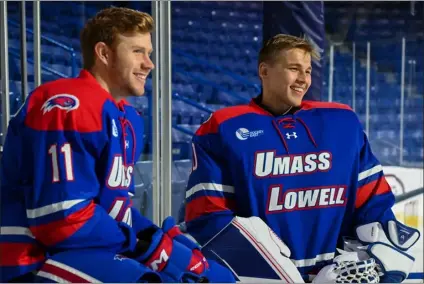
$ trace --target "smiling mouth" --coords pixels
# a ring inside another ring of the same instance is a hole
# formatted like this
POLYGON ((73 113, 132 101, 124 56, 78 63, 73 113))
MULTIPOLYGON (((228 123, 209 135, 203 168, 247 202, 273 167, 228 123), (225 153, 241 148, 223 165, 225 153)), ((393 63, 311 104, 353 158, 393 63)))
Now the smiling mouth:
POLYGON ((301 94, 304 92, 304 88, 298 87, 289 87, 296 92, 296 93, 301 94))
POLYGON ((134 74, 138 80, 141 80, 139 81, 145 82, 147 77, 147 76, 146 74, 138 73, 134 73, 134 74))

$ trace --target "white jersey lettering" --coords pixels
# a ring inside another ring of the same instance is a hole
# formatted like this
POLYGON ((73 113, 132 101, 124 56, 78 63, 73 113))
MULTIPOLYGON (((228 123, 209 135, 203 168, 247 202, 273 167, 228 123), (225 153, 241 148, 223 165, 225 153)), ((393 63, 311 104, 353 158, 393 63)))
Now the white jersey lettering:
POLYGON ((268 152, 266 153, 260 153, 256 154, 255 161, 255 174, 259 177, 265 177, 271 174, 272 171, 273 159, 275 152, 268 152))
POLYGON ((255 154, 254 167, 254 175, 259 178, 272 177, 277 177, 289 175, 305 174, 312 173, 317 171, 322 172, 328 171, 332 167, 331 160, 331 153, 327 152, 312 153, 301 155, 288 155, 276 156, 276 151, 267 151, 265 152, 258 152, 255 154))
POLYGON ((130 207, 128 207, 125 212, 124 216, 122 220, 122 222, 126 223, 128 226, 132 227, 132 212, 130 207))
POLYGON ((122 156, 115 156, 113 160, 113 163, 108 177, 107 182, 108 187, 113 188, 127 188, 130 186, 132 177, 133 170, 133 166, 126 166, 123 164, 123 160, 122 156))
POLYGON ((309 206, 313 207, 317 205, 316 204, 319 194, 319 190, 317 188, 316 190, 302 191, 299 192, 298 197, 299 195, 298 207, 300 208, 304 208, 309 206))
POLYGON ((269 211, 278 211, 282 210, 283 206, 284 205, 279 204, 279 201, 280 187, 274 187, 270 188, 271 191, 269 197, 269 204, 268 202, 269 211))
POLYGON ((297 189, 290 189, 283 193, 282 186, 270 186, 268 205, 268 213, 272 213, 297 210, 322 208, 345 205, 346 201, 345 196, 346 186, 334 186, 319 188, 297 189))
POLYGON ((302 173, 304 172, 304 168, 302 156, 294 156, 293 158, 291 170, 291 173, 302 173))
MULTIPOLYGON (((273 175, 289 174, 290 170, 290 156, 285 156, 287 157, 279 157, 275 158, 274 164, 273 175)), ((271 163, 272 159, 272 157, 270 160, 271 163)), ((272 163, 271 166, 269 167, 272 167, 272 163)))
POLYGON ((317 168, 317 164, 315 160, 317 159, 317 155, 315 154, 310 154, 305 156, 305 164, 306 164, 304 168, 305 170, 305 172, 314 172, 317 168))
POLYGON ((297 197, 295 192, 288 192, 285 197, 284 200, 284 206, 286 210, 291 210, 296 207, 297 197))

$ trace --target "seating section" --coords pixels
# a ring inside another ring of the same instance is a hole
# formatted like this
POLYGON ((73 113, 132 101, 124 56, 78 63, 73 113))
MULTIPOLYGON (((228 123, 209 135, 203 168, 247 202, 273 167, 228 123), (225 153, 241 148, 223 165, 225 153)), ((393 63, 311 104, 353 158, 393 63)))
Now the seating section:
MULTIPOLYGON (((411 164, 422 163, 423 159, 423 69, 424 39, 423 28, 423 3, 416 3, 416 15, 410 15, 410 4, 398 2, 384 3, 372 2, 350 3, 325 2, 326 33, 330 40, 345 42, 334 47, 333 101, 345 103, 355 108, 361 122, 366 126, 366 40, 371 42, 369 139, 378 158, 386 165, 397 165, 399 161, 399 148, 401 128, 400 111, 402 37, 406 37, 406 50, 404 122, 404 161, 411 164), (353 93, 353 78, 357 84, 353 93)), ((172 3, 172 92, 175 97, 172 103, 172 136, 174 161, 172 171, 172 209, 174 217, 178 215, 178 209, 184 197, 186 184, 191 167, 191 137, 201 123, 209 117, 210 112, 225 106, 246 102, 260 92, 257 70, 257 55, 262 43, 262 2, 244 2, 178 1, 172 3)), ((128 7, 150 12, 152 2, 144 1, 110 2, 41 2, 41 27, 43 38, 41 42, 42 74, 43 82, 63 77, 70 77, 78 73, 82 66, 78 36, 85 20, 93 15, 100 9, 111 5, 128 7), (67 51, 66 46, 74 49, 74 53, 67 51), (53 42, 62 43, 66 48, 53 42)), ((146 85, 146 96, 133 98, 129 101, 145 116, 145 151, 135 170, 136 193, 133 203, 150 219, 152 214, 152 164, 151 159, 152 145, 150 105, 152 92, 152 82, 149 78, 146 85)), ((22 103, 20 48, 19 2, 8 2, 9 32, 9 64, 11 113, 15 112, 22 103)), ((27 33, 28 85, 30 91, 34 88, 33 53, 33 34, 27 33)), ((329 88, 329 53, 327 48, 324 55, 323 94, 322 99, 326 101, 329 88)), ((27 27, 32 29, 32 2, 26 3, 27 27)))
MULTIPOLYGON (((150 219, 153 217, 153 199, 152 172, 153 166, 151 161, 138 161, 135 166, 134 178, 135 184, 135 194, 133 198, 133 205, 140 209, 141 213, 145 216, 150 219)), ((190 159, 186 159, 182 160, 175 160, 172 165, 172 206, 171 204, 172 212, 172 216, 177 217, 179 209, 184 199, 187 180, 191 171, 192 163, 190 159)))

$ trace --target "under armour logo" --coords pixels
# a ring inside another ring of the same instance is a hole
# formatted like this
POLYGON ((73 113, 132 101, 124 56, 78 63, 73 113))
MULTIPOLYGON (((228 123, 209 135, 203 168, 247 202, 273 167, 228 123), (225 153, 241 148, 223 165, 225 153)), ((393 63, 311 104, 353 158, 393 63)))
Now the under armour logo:
POLYGON ((129 147, 129 141, 127 140, 125 140, 125 149, 128 149, 129 147))
POLYGON ((296 133, 297 132, 292 132, 292 134, 288 133, 286 133, 286 135, 287 139, 291 139, 291 137, 294 137, 296 139, 298 137, 296 133))

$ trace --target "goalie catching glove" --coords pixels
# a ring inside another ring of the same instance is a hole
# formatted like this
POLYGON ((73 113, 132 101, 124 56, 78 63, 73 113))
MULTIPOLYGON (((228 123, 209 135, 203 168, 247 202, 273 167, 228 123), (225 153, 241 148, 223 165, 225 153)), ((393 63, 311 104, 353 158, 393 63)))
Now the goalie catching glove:
POLYGON ((377 264, 377 268, 381 275, 381 282, 388 283, 399 283, 406 279, 413 266, 415 259, 406 252, 417 242, 420 237, 420 232, 413 228, 407 226, 395 220, 391 220, 383 226, 380 222, 374 222, 356 227, 356 234, 359 242, 345 242, 345 250, 356 251, 361 254, 360 258, 369 257, 374 258, 377 264))
POLYGON ((379 276, 376 268, 376 264, 374 258, 369 258, 361 261, 358 256, 357 252, 347 252, 339 250, 342 254, 333 259, 333 263, 322 268, 312 282, 315 283, 379 283, 379 276))
POLYGON ((173 217, 168 217, 163 221, 162 228, 152 227, 142 231, 137 235, 138 241, 135 250, 128 256, 139 261, 149 267, 154 271, 159 272, 162 277, 164 282, 235 282, 234 278, 229 270, 212 261, 208 262, 201 252, 198 245, 183 235, 175 223, 173 217))
POLYGON ((338 250, 342 254, 334 259, 334 264, 329 265, 320 270, 318 274, 313 281, 315 283, 377 283, 400 283, 406 279, 413 266, 415 259, 406 252, 409 248, 417 242, 420 236, 419 231, 402 224, 395 220, 390 220, 384 227, 378 222, 374 222, 356 227, 356 233, 357 239, 344 238, 344 248, 346 251, 338 250))

